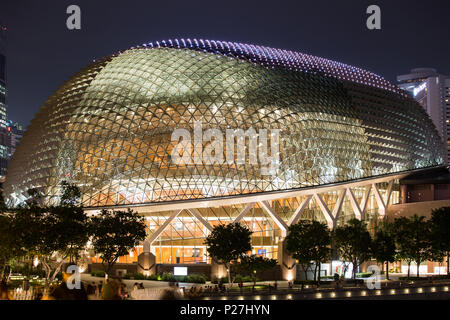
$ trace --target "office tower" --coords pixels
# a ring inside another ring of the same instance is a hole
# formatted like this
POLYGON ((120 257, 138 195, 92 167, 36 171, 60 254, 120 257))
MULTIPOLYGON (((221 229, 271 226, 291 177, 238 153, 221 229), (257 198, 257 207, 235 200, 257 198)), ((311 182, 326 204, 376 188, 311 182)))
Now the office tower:
POLYGON ((0 22, 0 177, 5 176, 7 167, 9 155, 8 144, 7 126, 6 122, 7 102, 7 91, 6 86, 7 82, 6 61, 6 37, 7 27, 0 22))
POLYGON ((399 87, 410 93, 423 107, 430 116, 447 148, 447 157, 446 161, 448 164, 450 157, 450 99, 449 94, 450 82, 450 77, 438 73, 437 70, 430 68, 418 68, 412 69, 409 74, 397 76, 399 87))
POLYGON ((7 142, 9 153, 8 158, 11 159, 20 141, 23 136, 24 131, 22 126, 18 123, 13 123, 12 120, 8 120, 7 123, 7 132, 8 138, 7 142))

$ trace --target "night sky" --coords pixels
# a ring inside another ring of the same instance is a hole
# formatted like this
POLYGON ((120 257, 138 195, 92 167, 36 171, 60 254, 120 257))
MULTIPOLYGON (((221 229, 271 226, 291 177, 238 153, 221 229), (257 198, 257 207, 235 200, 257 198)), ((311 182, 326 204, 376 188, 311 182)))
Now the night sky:
POLYGON ((441 73, 450 75, 450 0, 405 1, 363 0, 264 1, 230 0, 226 1, 166 0, 151 1, 137 0, 116 1, 90 0, 77 1, 53 0, 0 0, 0 19, 8 28, 8 118, 27 125, 44 102, 62 83, 93 60, 133 46, 153 41, 174 38, 198 38, 242 42, 298 51, 335 60, 370 70, 394 82, 398 74, 404 74, 414 67, 434 67, 441 73), (70 32, 66 27, 66 8, 72 4, 80 5, 82 13, 82 30, 70 32), (366 28, 366 8, 372 4, 380 5, 382 14, 382 30, 371 31, 366 28))

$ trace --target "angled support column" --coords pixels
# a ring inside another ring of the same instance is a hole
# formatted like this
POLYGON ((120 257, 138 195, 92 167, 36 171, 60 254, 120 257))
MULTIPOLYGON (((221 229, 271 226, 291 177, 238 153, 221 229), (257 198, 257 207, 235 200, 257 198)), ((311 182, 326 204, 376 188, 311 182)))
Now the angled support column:
POLYGON ((393 188, 393 186, 394 180, 391 180, 388 185, 387 194, 386 205, 385 203, 386 210, 389 205, 390 199, 392 194, 393 188))
POLYGON ((363 214, 359 206, 351 189, 349 188, 348 187, 346 192, 349 199, 354 212, 355 216, 358 220, 361 220, 363 216, 363 214))
POLYGON ((344 188, 340 193, 337 202, 334 207, 333 212, 331 212, 325 203, 322 198, 318 193, 314 194, 315 199, 322 211, 324 215, 328 225, 330 229, 334 229, 335 228, 337 224, 337 220, 339 216, 343 201, 346 191, 344 188))
POLYGON ((177 210, 172 213, 172 214, 163 224, 162 226, 161 226, 151 235, 149 237, 146 241, 147 242, 151 245, 164 231, 168 226, 179 214, 183 210, 177 210))
POLYGON ((255 203, 253 201, 252 203, 248 203, 246 207, 242 210, 232 223, 239 223, 246 214, 253 208, 255 203))
POLYGON ((211 232, 213 228, 212 227, 207 220, 204 219, 198 211, 197 209, 186 209, 197 219, 207 228, 209 232, 211 232))
POLYGON ((361 205, 361 211, 362 215, 361 219, 364 220, 365 216, 365 214, 368 202, 371 189, 372 186, 371 185, 367 185, 365 188, 365 192, 361 205))
POLYGON ((386 207, 384 202, 382 198, 376 185, 377 184, 372 184, 372 188, 373 188, 376 200, 379 208, 379 212, 381 216, 384 216, 386 211, 386 207))
POLYGON ((334 218, 332 215, 332 214, 325 203, 320 195, 316 193, 315 195, 314 193, 314 197, 320 208, 327 222, 328 227, 331 229, 333 229, 335 224, 334 218))
POLYGON ((274 221, 282 231, 282 235, 283 239, 287 234, 287 231, 288 227, 284 221, 278 216, 268 202, 269 201, 261 201, 263 202, 259 202, 262 206, 264 209, 274 221))
POLYGON ((337 202, 333 209, 332 214, 334 218, 334 219, 337 223, 337 220, 340 214, 342 207, 344 196, 345 198, 346 190, 344 189, 342 190, 341 190, 340 194, 339 194, 337 202))
POLYGON ((300 204, 291 217, 288 222, 287 225, 290 226, 297 223, 300 218, 302 213, 309 203, 312 197, 312 195, 307 195, 306 197, 300 204))

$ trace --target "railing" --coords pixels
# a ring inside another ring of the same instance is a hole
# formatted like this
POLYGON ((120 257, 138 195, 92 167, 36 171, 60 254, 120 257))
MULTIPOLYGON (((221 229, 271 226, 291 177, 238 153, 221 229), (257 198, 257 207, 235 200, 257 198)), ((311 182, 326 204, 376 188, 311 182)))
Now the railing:
POLYGON ((22 288, 17 288, 13 290, 11 290, 10 294, 13 300, 35 300, 38 292, 31 287, 27 290, 23 290, 22 288))

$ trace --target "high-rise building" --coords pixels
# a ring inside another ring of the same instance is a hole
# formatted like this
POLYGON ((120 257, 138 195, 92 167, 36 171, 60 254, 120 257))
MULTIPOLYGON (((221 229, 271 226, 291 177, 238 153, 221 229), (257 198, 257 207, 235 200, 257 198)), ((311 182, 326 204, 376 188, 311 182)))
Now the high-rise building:
POLYGON ((7 123, 7 134, 8 138, 7 142, 9 153, 7 158, 11 159, 23 135, 24 131, 22 126, 18 123, 13 123, 12 120, 8 120, 7 123))
POLYGON ((0 21, 0 177, 5 175, 8 163, 9 154, 8 145, 7 125, 6 121, 7 99, 7 93, 6 84, 7 80, 6 63, 6 34, 7 28, 0 21))
POLYGON ((430 116, 438 131, 442 139, 447 146, 447 157, 446 162, 449 162, 450 156, 450 77, 438 73, 436 69, 428 68, 418 68, 412 69, 409 74, 397 76, 399 87, 410 93, 424 108, 430 116))

